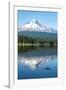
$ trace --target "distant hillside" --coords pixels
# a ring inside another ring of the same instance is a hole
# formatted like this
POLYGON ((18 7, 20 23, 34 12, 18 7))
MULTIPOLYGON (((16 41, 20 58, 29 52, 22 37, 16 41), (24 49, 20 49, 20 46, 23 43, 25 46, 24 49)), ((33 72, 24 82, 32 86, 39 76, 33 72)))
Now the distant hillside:
POLYGON ((32 31, 19 31, 18 34, 18 36, 26 36, 30 38, 42 40, 47 40, 47 41, 51 40, 52 41, 56 41, 57 39, 57 33, 52 33, 42 32, 38 32, 34 31, 36 32, 32 31))

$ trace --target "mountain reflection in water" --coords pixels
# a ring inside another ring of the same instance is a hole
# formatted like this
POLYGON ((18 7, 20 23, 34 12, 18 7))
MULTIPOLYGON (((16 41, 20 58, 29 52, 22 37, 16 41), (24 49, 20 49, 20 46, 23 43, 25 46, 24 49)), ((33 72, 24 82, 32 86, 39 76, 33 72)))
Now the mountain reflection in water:
POLYGON ((55 60, 57 58, 54 54, 53 56, 44 56, 38 57, 40 56, 36 57, 20 57, 20 55, 18 59, 19 61, 19 62, 25 65, 27 65, 33 70, 39 67, 42 68, 47 69, 45 70, 50 70, 50 65, 49 67, 48 64, 51 60, 55 60), (44 64, 45 64, 45 65, 41 65, 44 64), (47 64, 47 65, 46 65, 46 64, 47 64))
POLYGON ((27 79, 42 78, 53 78, 57 77, 57 49, 55 48, 42 48, 35 50, 36 49, 30 50, 30 49, 26 52, 25 50, 24 52, 22 51, 18 53, 18 77, 19 81, 21 79, 27 79))

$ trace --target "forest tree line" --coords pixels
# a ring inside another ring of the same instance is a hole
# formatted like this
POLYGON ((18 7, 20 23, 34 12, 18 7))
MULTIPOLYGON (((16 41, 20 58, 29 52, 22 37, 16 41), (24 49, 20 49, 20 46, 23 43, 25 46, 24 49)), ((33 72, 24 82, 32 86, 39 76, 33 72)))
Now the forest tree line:
POLYGON ((56 45, 57 47, 57 40, 53 41, 52 40, 42 39, 42 40, 38 38, 37 39, 31 38, 33 37, 23 36, 24 35, 20 36, 18 34, 18 45, 21 44, 39 44, 39 45, 43 44, 41 45, 48 44, 52 46, 56 45))

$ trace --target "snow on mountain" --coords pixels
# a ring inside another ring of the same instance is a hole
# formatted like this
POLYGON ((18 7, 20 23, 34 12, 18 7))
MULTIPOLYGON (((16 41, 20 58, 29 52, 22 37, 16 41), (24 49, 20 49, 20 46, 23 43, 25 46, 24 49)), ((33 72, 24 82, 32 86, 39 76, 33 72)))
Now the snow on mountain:
POLYGON ((53 33, 57 33, 57 30, 56 30, 52 28, 47 26, 42 26, 44 25, 40 24, 38 20, 33 20, 35 19, 32 20, 27 23, 23 25, 18 26, 18 30, 21 31, 31 31, 44 32, 53 33))

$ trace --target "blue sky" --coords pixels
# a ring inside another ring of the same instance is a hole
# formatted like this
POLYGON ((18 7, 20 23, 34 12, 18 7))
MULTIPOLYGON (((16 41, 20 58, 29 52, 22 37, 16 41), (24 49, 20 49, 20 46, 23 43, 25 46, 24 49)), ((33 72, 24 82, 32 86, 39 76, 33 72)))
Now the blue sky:
POLYGON ((53 28, 57 30, 57 12, 53 12, 43 11, 30 11, 22 10, 18 10, 17 13, 17 24, 19 25, 23 25, 27 23, 27 22, 32 20, 33 19, 37 20, 42 24, 46 26, 52 27, 53 28))

